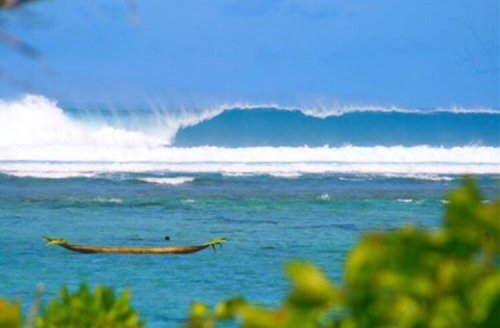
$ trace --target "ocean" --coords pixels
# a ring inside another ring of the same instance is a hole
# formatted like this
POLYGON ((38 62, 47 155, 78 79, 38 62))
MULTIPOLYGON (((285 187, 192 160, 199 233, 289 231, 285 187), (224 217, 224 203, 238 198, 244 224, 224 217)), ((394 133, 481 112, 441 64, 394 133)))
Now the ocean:
POLYGON ((118 108, 61 106, 41 96, 27 96, 16 101, 0 101, 0 296, 20 299, 26 311, 33 300, 37 283, 44 286, 43 300, 50 299, 63 284, 75 289, 81 282, 111 285, 118 289, 131 288, 133 304, 150 327, 173 327, 181 325, 192 301, 202 300, 212 304, 229 296, 242 295, 254 302, 272 306, 279 303, 287 292, 288 285, 283 274, 283 265, 294 259, 307 259, 324 269, 335 282, 341 284, 345 256, 365 231, 388 230, 410 225, 433 229, 440 225, 448 191, 460 185, 463 174, 475 176, 487 202, 499 196, 500 168, 500 111, 492 109, 442 109, 354 108, 331 109, 291 108, 269 104, 261 105, 233 104, 206 109, 118 108), (230 240, 215 254, 211 249, 185 256, 125 255, 81 255, 61 248, 44 246, 42 235, 61 237, 76 243, 111 245, 184 245, 205 242, 217 237, 225 237, 230 240))

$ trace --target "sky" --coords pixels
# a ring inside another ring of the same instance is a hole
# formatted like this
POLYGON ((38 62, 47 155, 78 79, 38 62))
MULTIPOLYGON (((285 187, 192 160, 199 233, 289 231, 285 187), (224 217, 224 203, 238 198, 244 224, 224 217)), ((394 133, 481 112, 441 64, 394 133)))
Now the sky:
POLYGON ((481 107, 500 108, 500 2, 496 0, 399 0, 231 0, 92 0, 41 0, 18 9, 0 12, 0 30, 28 43, 41 54, 34 59, 0 43, 0 99, 7 99, 27 93, 39 94, 69 104, 104 104, 143 105, 158 103, 168 106, 200 106, 235 102, 256 103, 274 103, 290 106, 344 106, 348 105, 417 108, 481 107))

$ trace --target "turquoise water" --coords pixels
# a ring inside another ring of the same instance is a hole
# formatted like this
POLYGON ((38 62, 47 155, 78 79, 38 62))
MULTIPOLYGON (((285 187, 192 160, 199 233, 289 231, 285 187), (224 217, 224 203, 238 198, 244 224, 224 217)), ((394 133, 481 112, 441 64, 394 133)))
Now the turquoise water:
MULTIPOLYGON (((202 300, 212 304, 221 299, 240 294, 255 302, 270 305, 277 304, 287 292, 288 286, 282 271, 284 264, 293 259, 307 259, 322 267, 337 284, 342 281, 342 269, 346 254, 365 231, 393 229, 408 224, 434 228, 440 225, 446 195, 450 189, 461 184, 458 176, 427 179, 363 174, 305 174, 294 177, 277 177, 268 175, 230 176, 219 174, 170 173, 157 171, 145 173, 105 173, 90 177, 50 179, 0 175, 0 295, 20 299, 26 309, 33 299, 36 285, 41 283, 45 286, 44 299, 52 297, 63 284, 75 288, 81 282, 111 285, 118 289, 131 288, 133 304, 151 327, 179 326, 187 315, 190 303, 195 300, 202 300), (175 245, 200 243, 222 236, 231 239, 217 254, 209 249, 196 254, 180 256, 79 254, 57 247, 46 247, 40 236, 45 234, 65 238, 76 243, 122 245, 175 245), (140 180, 148 177, 178 184, 158 184, 140 180), (166 234, 172 239, 168 242, 163 239, 166 234), (185 177, 178 180, 167 180, 179 176, 185 177)), ((498 176, 479 176, 480 186, 488 200, 498 195, 498 176)))
POLYGON ((500 165, 500 111, 491 109, 461 110, 352 109, 348 112, 257 106, 230 106, 208 109, 136 109, 63 108, 47 98, 29 95, 17 100, 0 102, 0 295, 20 299, 25 309, 32 303, 37 283, 45 285, 44 300, 52 298, 63 284, 75 289, 81 282, 111 285, 120 290, 130 287, 134 305, 151 327, 178 327, 186 317, 192 300, 203 300, 210 304, 241 293, 254 302, 270 305, 278 304, 287 292, 288 285, 283 275, 283 265, 294 259, 307 259, 322 267, 335 282, 342 282, 342 270, 347 253, 365 231, 394 229, 409 224, 430 228, 440 226, 447 192, 460 184, 460 174, 476 175, 488 200, 498 196, 500 165), (156 246, 199 244, 220 236, 230 238, 229 242, 217 254, 209 250, 186 256, 79 254, 57 247, 45 247, 41 235, 65 238, 77 244, 156 246))

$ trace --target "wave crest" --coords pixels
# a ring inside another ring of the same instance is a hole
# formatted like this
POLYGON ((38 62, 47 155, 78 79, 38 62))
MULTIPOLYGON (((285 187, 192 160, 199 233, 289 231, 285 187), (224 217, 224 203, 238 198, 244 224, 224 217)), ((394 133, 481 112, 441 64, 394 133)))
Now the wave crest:
POLYGON ((289 112, 300 112, 309 117, 322 118, 345 115, 350 113, 364 112, 430 114, 439 113, 468 114, 495 114, 500 115, 500 110, 489 108, 466 108, 456 107, 425 110, 390 106, 338 105, 328 106, 320 103, 314 106, 289 106, 276 103, 253 103, 237 102, 200 108, 167 108, 162 106, 152 105, 145 111, 108 110, 117 116, 126 113, 123 118, 118 117, 116 124, 110 124, 109 120, 97 116, 102 115, 102 111, 85 110, 89 117, 89 121, 73 118, 52 100, 40 95, 26 95, 19 100, 7 101, 0 101, 0 147, 10 147, 22 145, 69 145, 126 146, 146 146, 171 145, 178 131, 184 128, 194 126, 202 122, 210 120, 223 113, 235 110, 251 111, 264 109, 289 112), (127 128, 125 120, 140 121, 139 115, 148 114, 151 118, 133 129, 127 128))

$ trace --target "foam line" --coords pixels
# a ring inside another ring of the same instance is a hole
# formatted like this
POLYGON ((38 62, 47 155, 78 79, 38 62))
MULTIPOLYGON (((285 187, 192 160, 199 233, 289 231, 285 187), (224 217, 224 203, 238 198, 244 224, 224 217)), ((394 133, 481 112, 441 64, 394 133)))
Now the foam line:
POLYGON ((147 177, 145 178, 140 178, 137 180, 144 182, 152 184, 163 185, 180 185, 192 182, 196 179, 193 177, 147 177))
POLYGON ((305 174, 355 174, 368 175, 372 174, 389 178, 405 178, 436 181, 449 181, 452 175, 475 174, 489 174, 500 175, 500 164, 489 163, 483 164, 443 163, 328 163, 321 162, 283 163, 227 163, 223 162, 173 163, 93 163, 79 162, 71 163, 43 162, 39 163, 27 162, 0 162, 0 173, 20 177, 47 177, 54 175, 61 177, 92 177, 97 174, 120 173, 174 172, 187 174, 204 173, 218 173, 228 176, 269 175, 277 177, 297 178, 305 174))
POLYGON ((232 163, 283 163, 292 162, 301 163, 320 162, 343 163, 369 163, 376 164, 405 163, 409 164, 428 163, 472 164, 500 164, 500 147, 490 147, 470 146, 446 148, 442 147, 418 146, 410 147, 396 146, 388 147, 384 146, 366 147, 347 146, 341 147, 256 147, 234 148, 212 147, 205 146, 184 148, 170 147, 129 147, 65 146, 56 145, 52 146, 30 146, 10 148, 5 147, 0 150, 0 161, 65 161, 88 162, 144 162, 179 163, 215 163, 219 162, 232 163))

